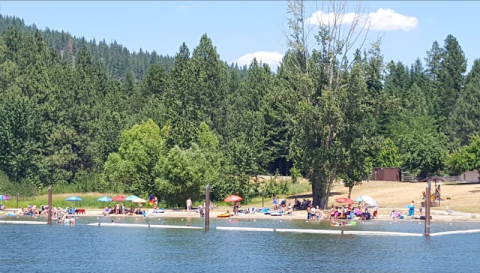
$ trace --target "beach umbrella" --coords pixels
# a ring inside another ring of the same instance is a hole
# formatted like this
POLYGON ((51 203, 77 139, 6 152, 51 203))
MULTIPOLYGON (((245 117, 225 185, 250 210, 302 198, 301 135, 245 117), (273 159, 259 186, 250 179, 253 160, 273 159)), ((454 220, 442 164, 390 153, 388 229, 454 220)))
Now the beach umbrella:
POLYGON ((340 203, 354 204, 355 202, 352 200, 348 198, 342 197, 341 198, 337 198, 334 200, 340 203))
POLYGON ((10 200, 10 198, 8 196, 4 195, 0 195, 0 200, 2 205, 3 204, 3 200, 10 200))
POLYGON ((127 197, 123 200, 126 201, 131 201, 136 198, 140 198, 139 197, 134 195, 131 195, 127 197))
POLYGON ((378 207, 378 205, 377 201, 373 198, 369 196, 361 196, 362 201, 371 206, 378 207))
POLYGON ((67 198, 66 197, 65 201, 82 201, 82 200, 80 197, 76 196, 72 196, 67 198))
POLYGON ((146 203, 146 200, 145 200, 141 198, 137 198, 139 197, 132 199, 131 202, 134 203, 146 203))
MULTIPOLYGON (((71 196, 67 198, 66 197, 65 201, 70 201, 74 202, 78 201, 82 201, 82 199, 80 197, 76 196, 71 196)), ((75 207, 75 202, 74 205, 75 207)))
POLYGON ((227 197, 224 200, 224 202, 232 202, 241 201, 244 199, 240 196, 236 195, 231 195, 227 197))
POLYGON ((103 196, 103 197, 98 198, 97 201, 102 202, 111 202, 112 200, 113 199, 107 196, 103 196))
POLYGON ((361 199, 363 198, 359 197, 354 200, 352 201, 356 202, 360 202, 363 200, 361 199))
POLYGON ((113 197, 112 201, 120 201, 120 202, 125 200, 127 198, 123 196, 118 196, 114 198, 113 197))

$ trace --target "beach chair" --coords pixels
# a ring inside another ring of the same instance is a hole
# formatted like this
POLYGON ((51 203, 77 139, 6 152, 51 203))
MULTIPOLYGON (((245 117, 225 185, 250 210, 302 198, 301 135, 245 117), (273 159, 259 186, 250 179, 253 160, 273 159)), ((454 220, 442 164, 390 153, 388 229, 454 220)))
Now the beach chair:
POLYGON ((450 206, 446 206, 446 210, 445 214, 450 215, 451 215, 455 212, 448 207, 450 206))

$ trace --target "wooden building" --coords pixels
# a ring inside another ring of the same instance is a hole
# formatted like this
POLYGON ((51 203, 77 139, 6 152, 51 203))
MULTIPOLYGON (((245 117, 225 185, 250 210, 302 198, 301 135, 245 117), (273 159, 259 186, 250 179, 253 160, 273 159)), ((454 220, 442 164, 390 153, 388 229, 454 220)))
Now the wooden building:
POLYGON ((401 181, 401 170, 400 168, 386 167, 374 167, 372 171, 372 180, 377 181, 401 181))

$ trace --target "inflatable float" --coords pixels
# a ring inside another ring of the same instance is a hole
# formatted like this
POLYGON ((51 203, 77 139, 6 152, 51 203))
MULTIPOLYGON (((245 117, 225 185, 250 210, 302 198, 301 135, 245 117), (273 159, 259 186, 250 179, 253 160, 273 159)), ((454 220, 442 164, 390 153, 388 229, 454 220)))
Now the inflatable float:
POLYGON ((271 216, 282 216, 282 213, 280 212, 273 212, 275 213, 270 213, 271 216))
POLYGON ((148 214, 152 214, 165 213, 165 210, 164 209, 160 209, 154 210, 156 209, 150 209, 148 213, 148 214))
POLYGON ((351 222, 345 222, 341 223, 335 222, 337 223, 331 223, 332 228, 333 227, 348 226, 356 226, 357 224, 357 223, 353 221, 351 222))
POLYGON ((226 218, 231 216, 231 214, 229 213, 225 213, 221 214, 218 214, 217 217, 220 218, 226 218))

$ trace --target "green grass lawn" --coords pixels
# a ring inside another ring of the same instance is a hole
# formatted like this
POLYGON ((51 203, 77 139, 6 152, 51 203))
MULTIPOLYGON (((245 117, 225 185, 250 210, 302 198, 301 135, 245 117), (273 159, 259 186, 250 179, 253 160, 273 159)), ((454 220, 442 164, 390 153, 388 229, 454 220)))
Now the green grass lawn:
MULTIPOLYGON (((96 200, 104 195, 114 198, 118 194, 87 193, 73 193, 71 194, 56 194, 52 195, 52 205, 55 207, 62 207, 60 208, 71 207, 93 209, 102 209, 106 206, 113 206, 116 204, 122 202, 100 202, 96 200), (70 201, 65 201, 65 199, 74 195, 79 197, 83 200, 74 202, 70 201)), ((18 208, 26 208, 30 205, 36 205, 38 209, 43 205, 48 205, 48 195, 40 195, 40 196, 29 198, 20 198, 18 201, 18 208)), ((17 207, 17 202, 15 197, 9 197, 12 199, 8 201, 3 201, 7 209, 17 207)), ((130 207, 132 203, 126 201, 125 203, 127 207, 130 207)), ((147 204, 143 204, 143 208, 148 208, 152 207, 147 204)), ((159 204, 159 208, 160 206, 163 204, 159 204)))
MULTIPOLYGON (((59 207, 63 208, 68 207, 72 207, 90 209, 102 209, 106 206, 113 206, 116 204, 122 202, 100 202, 96 200, 104 195, 113 198, 121 194, 90 192, 92 193, 83 193, 53 194, 52 205, 55 207, 59 207), (82 201, 73 202, 69 201, 65 201, 65 199, 74 195, 80 197, 82 201)), ((311 185, 307 182, 302 182, 300 183, 290 184, 288 194, 277 195, 278 199, 291 199, 292 205, 294 202, 295 196, 300 196, 311 193, 311 185)), ((18 208, 26 208, 30 205, 36 205, 38 209, 43 205, 48 205, 48 195, 38 195, 40 196, 26 198, 21 196, 18 201, 18 208)), ((262 197, 260 196, 250 200, 248 204, 242 204, 242 207, 262 207, 262 197)), ((3 201, 7 209, 17 207, 17 201, 15 196, 8 196, 12 199, 8 201, 3 201)), ((265 196, 264 203, 265 207, 273 207, 273 200, 272 196, 265 196)), ((225 208, 232 207, 234 203, 226 203, 222 201, 220 202, 214 202, 215 206, 225 208)), ((202 202, 193 200, 193 204, 195 207, 204 202, 202 202)), ((154 208, 147 203, 142 205, 145 208, 154 208)), ((160 203, 159 202, 158 207, 163 207, 167 208, 166 204, 160 203)), ((130 207, 132 203, 130 202, 125 202, 126 206, 130 207)), ((140 197, 148 201, 148 197, 140 197)), ((124 196, 128 196, 128 194, 122 194, 124 196)))

